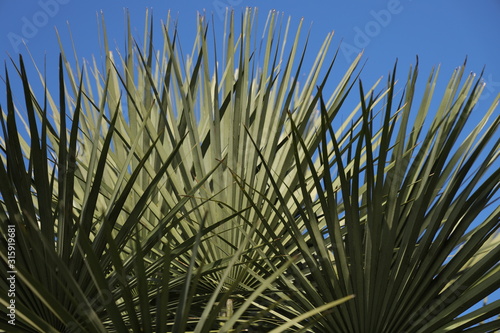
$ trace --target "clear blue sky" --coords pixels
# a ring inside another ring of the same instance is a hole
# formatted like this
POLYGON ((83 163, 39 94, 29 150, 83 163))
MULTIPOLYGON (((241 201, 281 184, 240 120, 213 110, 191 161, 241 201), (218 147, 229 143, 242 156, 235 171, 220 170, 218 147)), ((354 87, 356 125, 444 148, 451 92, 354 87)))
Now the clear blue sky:
MULTIPOLYGON (((414 64, 416 54, 420 60, 420 78, 422 83, 434 65, 441 64, 440 84, 445 85, 452 71, 468 57, 467 69, 478 73, 486 66, 484 78, 487 85, 484 95, 478 106, 478 118, 500 91, 500 0, 471 1, 467 0, 374 0, 370 1, 350 0, 339 1, 255 0, 177 0, 149 1, 129 0, 125 1, 97 0, 25 0, 17 1, 0 0, 0 59, 5 60, 20 53, 28 54, 20 39, 25 40, 37 63, 41 65, 46 54, 51 77, 57 77, 56 63, 59 51, 53 26, 57 26, 65 39, 68 35, 67 22, 70 23, 72 34, 80 57, 90 58, 92 54, 99 55, 98 32, 96 21, 96 13, 103 10, 110 35, 120 47, 124 42, 124 8, 129 8, 137 38, 142 36, 145 8, 152 8, 156 23, 165 18, 169 9, 179 20, 180 37, 185 45, 190 45, 194 34, 197 12, 205 10, 209 14, 213 13, 214 21, 217 31, 222 32, 224 7, 229 6, 240 12, 247 6, 259 7, 260 22, 263 26, 268 10, 275 9, 291 16, 296 26, 300 18, 304 18, 305 27, 312 23, 310 50, 312 54, 318 49, 327 33, 335 30, 334 47, 343 44, 338 65, 340 73, 360 50, 364 49, 367 63, 362 75, 365 82, 371 83, 392 69, 395 59, 399 57, 399 78, 404 80, 410 64, 414 64)), ((0 103, 4 104, 4 85, 0 82, 0 103)))
POLYGON ((395 59, 399 58, 400 74, 405 75, 409 65, 415 62, 415 55, 419 55, 422 74, 426 75, 434 64, 442 64, 442 79, 445 80, 454 68, 462 64, 468 55, 468 70, 478 72, 486 65, 485 80, 487 84, 485 102, 500 92, 500 41, 498 35, 500 31, 500 0, 485 0, 478 2, 467 0, 444 0, 440 1, 420 0, 345 1, 247 0, 184 0, 142 1, 134 0, 122 1, 32 0, 14 1, 0 0, 0 59, 7 59, 7 54, 14 55, 27 52, 20 41, 25 38, 32 53, 36 54, 37 62, 46 53, 50 63, 57 58, 58 50, 54 30, 56 25, 64 36, 68 36, 66 21, 71 24, 71 30, 81 56, 88 58, 93 53, 98 54, 96 12, 103 10, 111 33, 119 45, 123 45, 123 7, 130 8, 133 24, 137 29, 137 37, 142 34, 145 7, 153 8, 156 21, 164 18, 169 9, 178 17, 181 36, 186 43, 193 35, 197 11, 205 11, 214 14, 214 22, 221 32, 223 7, 230 6, 240 11, 247 6, 259 6, 262 25, 265 20, 266 13, 271 9, 282 11, 293 17, 295 24, 302 17, 307 25, 312 22, 312 35, 311 52, 315 51, 329 31, 335 31, 334 47, 344 41, 340 59, 347 64, 358 50, 365 49, 366 66, 363 77, 368 82, 386 74, 392 67, 395 59))

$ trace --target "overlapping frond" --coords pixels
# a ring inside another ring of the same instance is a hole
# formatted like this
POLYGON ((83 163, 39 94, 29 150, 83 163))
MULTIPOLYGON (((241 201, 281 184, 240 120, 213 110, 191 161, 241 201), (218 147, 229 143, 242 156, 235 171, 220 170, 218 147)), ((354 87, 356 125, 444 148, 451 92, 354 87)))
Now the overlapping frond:
MULTIPOLYGON (((262 38, 258 38, 257 10, 247 9, 238 30, 232 14, 227 16, 222 49, 211 37, 205 17, 200 17, 197 36, 191 54, 183 56, 170 16, 162 26, 162 49, 154 48, 152 17, 147 13, 143 46, 133 38, 129 22, 125 49, 110 50, 103 17, 103 59, 79 64, 80 59, 70 60, 62 47, 58 90, 45 86, 42 99, 32 90, 22 58, 14 67, 22 83, 22 91, 15 91, 6 70, 6 106, 2 107, 2 135, 0 143, 0 217, 2 224, 2 261, 7 265, 8 224, 16 228, 16 327, 2 320, 0 328, 13 331, 157 332, 266 331, 357 332, 442 332, 498 329, 499 301, 466 311, 499 287, 499 211, 497 205, 500 174, 498 163, 500 118, 495 113, 496 101, 475 126, 467 127, 483 87, 473 75, 463 78, 464 66, 455 71, 436 110, 431 108, 438 73, 432 73, 421 96, 415 95, 418 67, 411 69, 402 93, 398 91, 395 67, 383 88, 378 82, 367 90, 358 78, 358 56, 335 87, 327 82, 335 63, 328 51, 334 35, 328 34, 311 67, 306 69, 307 36, 302 37, 302 21, 294 31, 290 21, 271 11, 262 38), (25 134, 18 125, 21 108, 30 130, 25 134), (359 95, 359 104, 352 106, 346 102, 348 94, 359 95), (22 96, 26 105, 15 105, 13 93, 22 96)), ((2 278, 0 303, 9 305, 6 280, 2 278)))

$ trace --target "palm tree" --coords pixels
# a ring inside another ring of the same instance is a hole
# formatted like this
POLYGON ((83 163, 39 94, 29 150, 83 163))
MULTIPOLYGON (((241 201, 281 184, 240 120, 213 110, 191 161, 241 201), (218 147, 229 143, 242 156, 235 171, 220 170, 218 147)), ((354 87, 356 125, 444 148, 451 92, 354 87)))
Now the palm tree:
POLYGON ((268 15, 264 38, 256 40, 257 10, 246 9, 238 33, 232 14, 227 17, 222 52, 210 38, 205 17, 200 17, 192 54, 185 57, 179 52, 178 37, 169 17, 164 25, 161 49, 154 49, 151 16, 146 13, 147 29, 142 47, 133 39, 129 24, 125 50, 110 50, 103 18, 104 63, 71 61, 61 49, 58 93, 46 85, 42 73, 37 72, 45 89, 41 98, 34 92, 22 58, 13 66, 24 88, 18 94, 6 70, 6 106, 2 107, 0 218, 2 225, 2 282, 15 268, 15 298, 9 297, 10 283, 0 284, 3 311, 0 328, 12 332, 235 332, 242 331, 283 332, 492 332, 500 327, 500 300, 469 310, 499 288, 499 210, 497 203, 500 175, 498 164, 500 116, 493 116, 498 99, 470 131, 466 126, 484 86, 473 75, 463 78, 465 65, 455 71, 437 108, 431 108, 438 70, 430 74, 422 96, 415 96, 419 64, 412 68, 403 87, 396 83, 396 66, 382 89, 379 82, 367 89, 359 78, 359 56, 333 90, 327 82, 335 62, 327 53, 333 36, 328 34, 305 81, 300 83, 306 51, 300 40, 302 22, 294 33, 289 22, 273 11, 268 15), (8 322, 9 303, 15 299, 15 327, 8 322), (345 99, 359 94, 358 104, 352 107, 345 99), (9 246, 15 250, 15 262, 10 261, 9 246), (17 93, 26 105, 15 105, 17 93), (20 129, 19 121, 26 123, 27 134, 20 129), (350 109, 344 122, 337 118, 350 109), (293 45, 284 44, 291 35, 293 45))

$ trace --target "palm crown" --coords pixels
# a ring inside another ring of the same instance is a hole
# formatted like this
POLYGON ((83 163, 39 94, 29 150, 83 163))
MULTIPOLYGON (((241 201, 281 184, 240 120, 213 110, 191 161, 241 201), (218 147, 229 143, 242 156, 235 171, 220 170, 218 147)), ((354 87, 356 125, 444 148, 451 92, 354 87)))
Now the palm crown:
POLYGON ((327 82, 335 61, 327 55, 333 36, 328 34, 305 81, 300 82, 306 49, 300 42, 301 25, 293 32, 288 20, 283 27, 279 14, 270 12, 262 40, 256 40, 256 10, 247 9, 238 32, 232 14, 227 17, 223 52, 211 46, 206 20, 201 16, 192 53, 186 59, 179 53, 177 33, 168 19, 163 28, 163 44, 157 52, 153 46, 152 27, 145 32, 144 46, 135 42, 129 29, 125 50, 111 52, 105 37, 103 68, 94 61, 81 67, 76 59, 74 68, 62 49, 58 92, 46 86, 41 98, 33 92, 22 57, 14 68, 22 83, 24 106, 16 105, 9 71, 5 73, 6 102, 2 109, 0 184, 0 219, 2 223, 2 277, 8 270, 9 228, 15 228, 15 290, 16 326, 9 325, 9 284, 0 284, 4 315, 0 327, 10 332, 219 332, 253 331, 276 332, 491 332, 499 328, 499 300, 468 310, 496 290, 500 282, 498 234, 500 210, 497 204, 500 175, 498 164, 500 116, 493 116, 498 98, 473 127, 466 127, 484 86, 472 75, 464 77, 464 66, 454 72, 437 107, 431 107, 438 70, 430 74, 420 97, 415 94, 419 66, 410 69, 406 83, 396 83, 396 65, 385 86, 366 88, 358 77, 358 56, 333 90, 327 82), (27 133, 20 135, 18 111, 23 109, 27 133), (358 104, 352 107, 345 99, 358 95, 358 104))

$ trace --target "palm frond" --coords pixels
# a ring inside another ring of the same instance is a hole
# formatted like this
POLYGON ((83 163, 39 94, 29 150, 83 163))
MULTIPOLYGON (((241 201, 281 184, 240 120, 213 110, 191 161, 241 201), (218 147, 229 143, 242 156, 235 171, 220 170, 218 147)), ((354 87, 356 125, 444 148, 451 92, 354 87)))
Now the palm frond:
POLYGON ((433 103, 439 68, 432 72, 421 95, 416 93, 418 64, 410 70, 406 81, 400 89, 395 66, 383 88, 380 80, 368 88, 359 78, 359 55, 333 89, 329 81, 337 58, 329 53, 334 34, 327 35, 310 69, 306 70, 309 35, 302 37, 302 21, 294 31, 290 20, 275 12, 268 14, 262 38, 258 39, 258 10, 246 9, 238 31, 233 12, 227 16, 222 49, 211 39, 206 18, 200 16, 192 52, 186 56, 181 53, 179 36, 169 15, 162 27, 163 46, 155 49, 153 17, 147 12, 143 44, 134 40, 128 20, 125 50, 110 50, 104 17, 100 20, 103 34, 103 62, 71 60, 61 43, 59 88, 53 91, 37 68, 44 89, 43 100, 36 98, 22 58, 13 65, 23 89, 14 89, 6 68, 6 109, 2 108, 0 150, 0 201, 2 277, 0 301, 3 307, 0 329, 23 332, 101 332, 146 331, 239 332, 253 330, 280 332, 407 332, 492 331, 498 328, 499 301, 472 308, 499 288, 499 222, 498 193, 500 181, 497 99, 478 122, 473 117, 483 87, 480 78, 464 75, 465 64, 454 72, 437 107, 433 103), (5 321, 9 302, 7 281, 9 234, 15 228, 16 327, 5 321), (352 94, 360 97, 357 106, 347 101, 352 94), (25 106, 15 104, 15 94, 21 95, 25 106))

